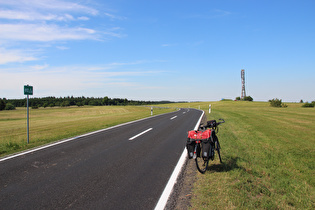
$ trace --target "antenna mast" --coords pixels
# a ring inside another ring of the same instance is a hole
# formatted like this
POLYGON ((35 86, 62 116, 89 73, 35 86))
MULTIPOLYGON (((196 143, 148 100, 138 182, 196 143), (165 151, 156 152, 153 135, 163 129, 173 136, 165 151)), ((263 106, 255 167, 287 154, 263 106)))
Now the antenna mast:
POLYGON ((246 96, 245 89, 245 71, 243 68, 241 71, 242 88, 241 98, 243 101, 246 96))

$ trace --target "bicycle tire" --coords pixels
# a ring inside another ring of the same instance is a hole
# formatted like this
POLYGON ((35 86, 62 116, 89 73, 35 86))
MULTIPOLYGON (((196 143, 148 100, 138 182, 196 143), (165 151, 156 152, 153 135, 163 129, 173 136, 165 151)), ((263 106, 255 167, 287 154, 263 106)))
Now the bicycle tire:
POLYGON ((196 159, 195 157, 196 166, 199 172, 203 174, 205 173, 208 167, 209 162, 209 158, 208 160, 204 160, 202 156, 202 144, 200 144, 201 149, 200 151, 200 155, 197 155, 196 159))

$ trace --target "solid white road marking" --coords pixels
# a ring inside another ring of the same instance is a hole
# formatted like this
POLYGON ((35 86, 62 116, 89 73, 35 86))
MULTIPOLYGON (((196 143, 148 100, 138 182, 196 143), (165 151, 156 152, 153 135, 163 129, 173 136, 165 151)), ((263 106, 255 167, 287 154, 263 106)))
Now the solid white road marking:
POLYGON ((176 116, 173 117, 169 119, 172 120, 178 117, 176 116))
POLYGON ((133 140, 138 137, 149 131, 153 129, 154 128, 150 128, 146 130, 128 139, 131 140, 129 141, 133 140))

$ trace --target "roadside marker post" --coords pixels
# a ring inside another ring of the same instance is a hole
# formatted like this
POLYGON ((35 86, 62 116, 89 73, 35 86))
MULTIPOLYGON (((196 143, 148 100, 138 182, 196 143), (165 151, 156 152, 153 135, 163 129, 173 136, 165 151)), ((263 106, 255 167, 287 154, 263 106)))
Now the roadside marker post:
POLYGON ((151 107, 151 117, 153 114, 153 107, 151 107))
POLYGON ((25 85, 24 86, 24 95, 27 95, 27 142, 29 145, 29 95, 33 95, 33 86, 25 85))
POLYGON ((211 112, 211 104, 209 104, 209 115, 211 112))

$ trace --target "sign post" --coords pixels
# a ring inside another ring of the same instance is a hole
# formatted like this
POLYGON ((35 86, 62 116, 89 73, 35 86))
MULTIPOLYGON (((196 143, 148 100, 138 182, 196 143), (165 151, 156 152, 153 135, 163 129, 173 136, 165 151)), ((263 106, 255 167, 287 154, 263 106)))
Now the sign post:
POLYGON ((27 95, 27 142, 29 145, 29 95, 33 95, 33 86, 25 85, 24 88, 24 95, 27 95))

